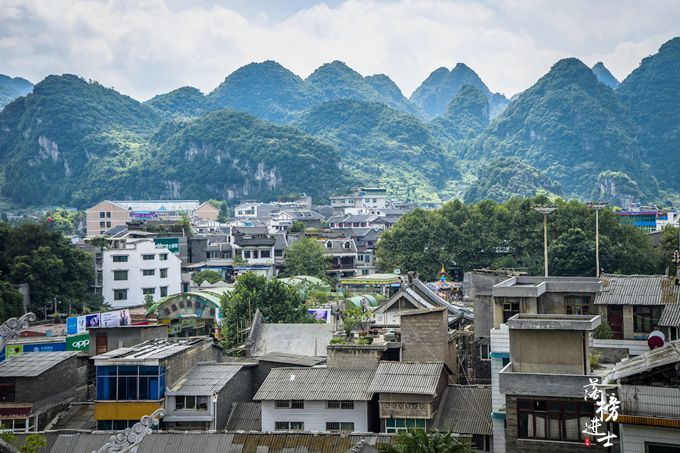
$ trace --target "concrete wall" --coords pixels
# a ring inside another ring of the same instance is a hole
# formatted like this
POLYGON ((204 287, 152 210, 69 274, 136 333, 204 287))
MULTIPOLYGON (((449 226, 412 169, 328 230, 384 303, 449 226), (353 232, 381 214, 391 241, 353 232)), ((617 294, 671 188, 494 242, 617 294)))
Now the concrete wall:
POLYGON ((402 314, 401 321, 402 361, 441 361, 447 364, 451 370, 456 370, 456 356, 455 351, 448 342, 448 313, 445 309, 426 312, 421 312, 410 314, 402 314))
POLYGON ((620 436, 621 453, 646 453, 646 449, 645 444, 651 443, 655 444, 674 445, 680 452, 680 430, 645 426, 625 425, 621 423, 619 436, 620 436))
POLYGON ((87 236, 92 237, 101 235, 105 231, 117 225, 125 225, 129 218, 129 212, 124 208, 107 201, 103 201, 94 206, 86 211, 87 236), (104 217, 101 219, 100 212, 104 212, 104 217), (104 226, 101 226, 101 222, 104 222, 104 226))
POLYGON ((582 374, 587 371, 588 363, 588 347, 587 334, 582 331, 556 330, 547 331, 541 330, 512 330, 510 337, 510 350, 514 372, 534 373, 575 374, 582 374))
POLYGON ((168 338, 168 330, 167 326, 159 326, 120 327, 106 328, 91 328, 89 331, 90 344, 89 345, 89 355, 92 356, 96 355, 96 350, 97 336, 105 335, 107 339, 107 351, 111 351, 117 349, 125 347, 129 347, 151 340, 162 338, 168 338))
POLYGON ((251 402, 254 395, 252 382, 253 371, 255 367, 244 367, 239 371, 219 393, 216 408, 217 411, 216 430, 224 430, 231 410, 232 403, 237 402, 251 402))
POLYGON ((200 362, 218 361, 218 348, 214 347, 212 341, 204 341, 202 343, 162 361, 161 366, 165 366, 165 386, 171 389, 177 381, 184 375, 195 365, 200 362))
POLYGON ((327 360, 329 368, 377 369, 378 364, 386 350, 386 346, 358 345, 328 345, 327 350, 328 358, 327 360))
POLYGON ((477 296, 474 300, 474 334, 475 338, 490 337, 490 330, 494 325, 494 305, 492 296, 477 296))
POLYGON ((366 401, 354 401, 354 410, 342 409, 326 409, 326 401, 305 401, 304 409, 276 409, 274 401, 262 401, 262 431, 267 432, 271 432, 275 431, 275 421, 300 421, 304 422, 304 430, 311 432, 326 432, 326 422, 354 422, 354 432, 368 432, 368 406, 366 401))

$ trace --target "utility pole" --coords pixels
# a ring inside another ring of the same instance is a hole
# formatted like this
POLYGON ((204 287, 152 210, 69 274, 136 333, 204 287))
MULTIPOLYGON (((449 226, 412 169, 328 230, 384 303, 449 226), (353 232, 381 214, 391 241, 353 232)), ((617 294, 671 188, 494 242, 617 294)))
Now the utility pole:
POLYGON ((533 209, 537 212, 543 214, 544 234, 544 275, 547 279, 548 275, 548 228, 547 230, 548 222, 548 215, 553 212, 558 208, 554 206, 546 206, 534 206, 533 209))
POLYGON ((587 204, 589 208, 595 211, 596 229, 595 246, 596 244, 596 277, 599 278, 600 274, 599 248, 599 211, 605 208, 609 204, 606 202, 591 202, 587 204))

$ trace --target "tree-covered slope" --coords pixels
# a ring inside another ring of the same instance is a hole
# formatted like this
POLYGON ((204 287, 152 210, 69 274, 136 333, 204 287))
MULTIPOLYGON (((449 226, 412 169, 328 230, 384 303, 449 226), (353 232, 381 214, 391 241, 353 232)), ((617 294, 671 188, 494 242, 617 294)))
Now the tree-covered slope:
POLYGON ((306 193, 315 197, 323 197, 349 183, 339 167, 340 156, 337 149, 290 127, 279 126, 263 121, 245 113, 221 110, 191 120, 166 123, 150 142, 149 168, 143 171, 152 179, 155 175, 163 175, 153 185, 149 185, 148 195, 176 198, 225 199, 247 197, 256 199, 295 193, 306 193))
POLYGON ((680 167, 680 38, 674 38, 663 45, 656 54, 642 60, 641 64, 621 83, 616 92, 620 100, 629 110, 636 127, 635 131, 644 150, 645 160, 649 163, 652 173, 659 179, 663 186, 677 193, 680 189, 680 179, 677 172, 680 167))
POLYGON ((445 113, 430 122, 430 126, 437 136, 444 137, 453 142, 473 139, 489 125, 489 103, 487 98, 482 91, 475 87, 470 85, 464 85, 450 103, 445 113))
POLYGON ((199 116, 206 112, 220 109, 211 99, 206 97, 201 91, 193 87, 185 86, 164 94, 160 94, 145 102, 144 104, 153 108, 165 119, 178 118, 187 118, 199 116))
POLYGON ((602 62, 597 62, 591 69, 599 81, 612 89, 616 89, 620 83, 611 73, 604 65, 602 62))
POLYGON ((413 93, 410 98, 411 102, 421 109, 428 118, 433 118, 446 112, 449 104, 458 93, 463 86, 468 85, 478 88, 487 98, 490 103, 490 116, 494 117, 504 109, 508 102, 503 95, 492 93, 475 72, 463 63, 459 63, 451 70, 441 67, 431 73, 428 77, 413 93))
POLYGON ((455 156, 444 147, 418 118, 395 110, 380 103, 372 103, 353 100, 335 100, 316 106, 301 116, 294 125, 303 131, 337 145, 341 152, 343 165, 357 180, 364 184, 381 185, 388 188, 390 195, 399 199, 415 199, 423 201, 439 201, 438 194, 445 190, 448 182, 461 179, 455 156))
POLYGON ((33 84, 25 79, 18 77, 13 78, 2 74, 0 74, 0 110, 16 98, 29 94, 33 88, 33 84))
POLYGON ((602 172, 613 171, 621 172, 638 181, 644 181, 644 185, 640 184, 641 190, 647 195, 654 195, 657 189, 655 181, 650 175, 642 158, 640 148, 635 139, 634 127, 627 114, 625 107, 621 105, 613 91, 599 82, 591 70, 577 59, 571 58, 558 61, 550 71, 509 106, 478 139, 467 155, 471 159, 491 159, 501 156, 515 156, 525 160, 529 164, 545 172, 549 177, 558 181, 567 196, 602 197, 614 200, 626 195, 641 197, 643 193, 621 193, 618 187, 598 185, 598 177, 602 172))
POLYGON ((0 161, 3 171, 0 181, 0 190, 3 196, 21 204, 80 204, 97 191, 108 197, 120 192, 112 182, 117 174, 126 173, 143 159, 139 149, 158 126, 160 118, 154 110, 95 82, 88 82, 74 75, 48 76, 34 87, 33 93, 10 104, 0 112, 0 161), (99 187, 89 186, 88 175, 95 169, 103 174, 99 187))
POLYGON ((250 113, 260 118, 276 122, 285 122, 290 113, 302 111, 312 105, 312 99, 304 82, 301 78, 273 60, 260 63, 252 63, 238 69, 231 74, 216 88, 207 97, 219 107, 250 113))

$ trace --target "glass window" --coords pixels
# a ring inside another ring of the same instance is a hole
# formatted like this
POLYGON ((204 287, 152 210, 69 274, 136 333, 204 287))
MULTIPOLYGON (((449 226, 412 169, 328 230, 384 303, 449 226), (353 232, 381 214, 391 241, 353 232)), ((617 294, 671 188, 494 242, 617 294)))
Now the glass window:
POLYGON ((582 432, 586 428, 586 424, 591 420, 594 414, 594 408, 592 403, 579 403, 571 401, 517 400, 518 420, 518 433, 520 438, 531 438, 578 442, 584 439, 582 432))
POLYGON ((302 400, 292 400, 291 403, 291 409, 304 409, 304 401, 302 400))
POLYGON ((143 295, 155 295, 155 288, 143 288, 143 295))
POLYGON ((286 409, 290 407, 290 401, 286 400, 276 400, 275 403, 275 408, 286 408, 286 409))
POLYGON ((106 217, 109 218, 111 218, 111 212, 109 211, 106 212, 106 217))
POLYGON ((270 258, 271 256, 271 252, 269 250, 268 250, 261 251, 261 255, 260 253, 261 258, 270 258))
POLYGON ((100 218, 103 218, 101 219, 105 218, 105 213, 104 211, 100 211, 99 214, 100 218))
POLYGON ((115 270, 114 273, 114 280, 117 281, 123 281, 128 280, 128 271, 126 270, 115 270))
POLYGON ((151 276, 155 275, 155 269, 144 269, 142 270, 143 276, 151 276))
POLYGON ((104 227, 106 226, 106 222, 104 221, 100 221, 100 227, 104 227))
POLYGON ((412 429, 426 429, 426 421, 423 419, 415 419, 393 418, 390 419, 386 419, 386 433, 397 433, 401 431, 406 431, 412 429))
POLYGON ((128 262, 128 255, 113 255, 112 257, 112 261, 115 262, 128 262))
POLYGON ((142 257, 142 259, 146 261, 147 260, 154 260, 155 256, 154 254, 143 254, 142 257))
POLYGON ((326 431, 335 432, 354 432, 354 422, 326 422, 326 431))
POLYGON ((163 286, 161 287, 160 288, 160 297, 166 297, 168 294, 168 288, 167 286, 163 286))
POLYGON ((164 268, 160 269, 160 278, 167 278, 168 274, 168 268, 164 268))
POLYGON ((490 349, 489 344, 485 344, 484 343, 480 344, 480 359, 483 360, 490 360, 490 349))
POLYGON ((520 313, 520 306, 519 302, 503 302, 503 323, 507 323, 508 319, 516 314, 520 313))
POLYGON ((283 255, 283 250, 275 250, 275 257, 282 257, 283 255))
POLYGON ((590 313, 590 296, 566 296, 565 299, 565 306, 566 314, 571 315, 584 315, 590 313))
POLYGON ((164 261, 168 260, 168 254, 166 253, 161 253, 163 254, 159 254, 159 260, 164 261))
POLYGON ((245 251, 243 251, 243 256, 246 260, 247 259, 251 258, 251 252, 247 250, 245 251))
POLYGON ((127 289, 115 289, 113 290, 114 300, 127 300, 127 289))
POLYGON ((4 383, 0 385, 0 402, 15 402, 15 383, 4 383))
POLYGON ((634 318, 634 332, 647 333, 652 331, 659 321, 663 310, 663 306, 633 306, 634 318))
POLYGON ((196 409, 204 411, 208 410, 209 397, 205 396, 199 396, 195 399, 197 399, 196 405, 196 409))
POLYGON ((149 366, 97 366, 97 400, 158 400, 164 397, 164 368, 149 366))

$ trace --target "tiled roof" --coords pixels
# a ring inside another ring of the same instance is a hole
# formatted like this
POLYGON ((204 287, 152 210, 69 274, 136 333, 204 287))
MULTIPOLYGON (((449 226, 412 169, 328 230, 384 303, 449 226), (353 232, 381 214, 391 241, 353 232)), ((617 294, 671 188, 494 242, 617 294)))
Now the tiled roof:
POLYGON ((663 327, 680 327, 680 302, 678 303, 673 303, 665 305, 660 319, 657 325, 663 327))
POLYGON ((436 393, 437 385, 443 369, 443 363, 439 362, 428 363, 414 362, 398 362, 382 361, 379 365, 372 381, 368 389, 369 393, 389 393, 435 395, 436 393))
MULTIPOLYGON (((121 348, 93 357, 97 361, 109 361, 120 360, 124 361, 147 360, 162 360, 184 351, 200 344, 201 343, 211 341, 206 337, 197 337, 195 338, 169 339, 160 339, 152 340, 133 346, 125 348, 121 348)), ((98 365, 105 363, 95 363, 98 365)))
POLYGON ((167 391, 165 395, 212 395, 220 390, 244 367, 240 364, 218 363, 200 363, 195 366, 184 376, 178 381, 171 391, 167 391))
POLYGON ((123 201, 110 201, 129 210, 136 211, 192 211, 198 208, 201 203, 197 200, 127 200, 123 201))
POLYGON ((597 305, 661 305, 678 302, 678 298, 680 293, 680 286, 674 284, 674 280, 668 276, 660 275, 620 275, 605 274, 601 277, 602 283, 602 291, 596 295, 594 303, 597 305))
POLYGON ((467 386, 453 385, 447 387, 443 398, 439 406, 438 413, 435 420, 435 429, 444 432, 452 432, 458 434, 469 434, 492 435, 492 427, 491 417, 492 407, 491 388, 487 386, 467 386))
POLYGON ((236 402, 232 404, 230 414, 227 422, 226 429, 228 431, 261 431, 261 404, 252 402, 236 402))
POLYGON ((59 430, 96 430, 96 421, 94 417, 94 403, 90 402, 84 402, 82 403, 72 403, 64 412, 60 413, 54 421, 52 429, 59 430))
POLYGON ((10 359, 0 363, 0 377, 33 377, 38 376, 64 361, 77 355, 77 351, 64 351, 62 352, 34 352, 21 354, 10 359))
POLYGON ((306 400, 349 400, 366 401, 371 399, 372 393, 368 389, 375 372, 371 369, 311 368, 273 368, 253 399, 258 400, 272 400, 283 399, 306 400))
POLYGON ((307 356, 295 354, 275 353, 271 353, 256 357, 258 361, 262 361, 278 363, 284 363, 288 365, 299 366, 313 366, 318 365, 326 361, 326 357, 307 356))
POLYGON ((7 419, 21 418, 25 418, 29 416, 31 412, 32 408, 32 404, 12 403, 0 403, 0 420, 7 419))

